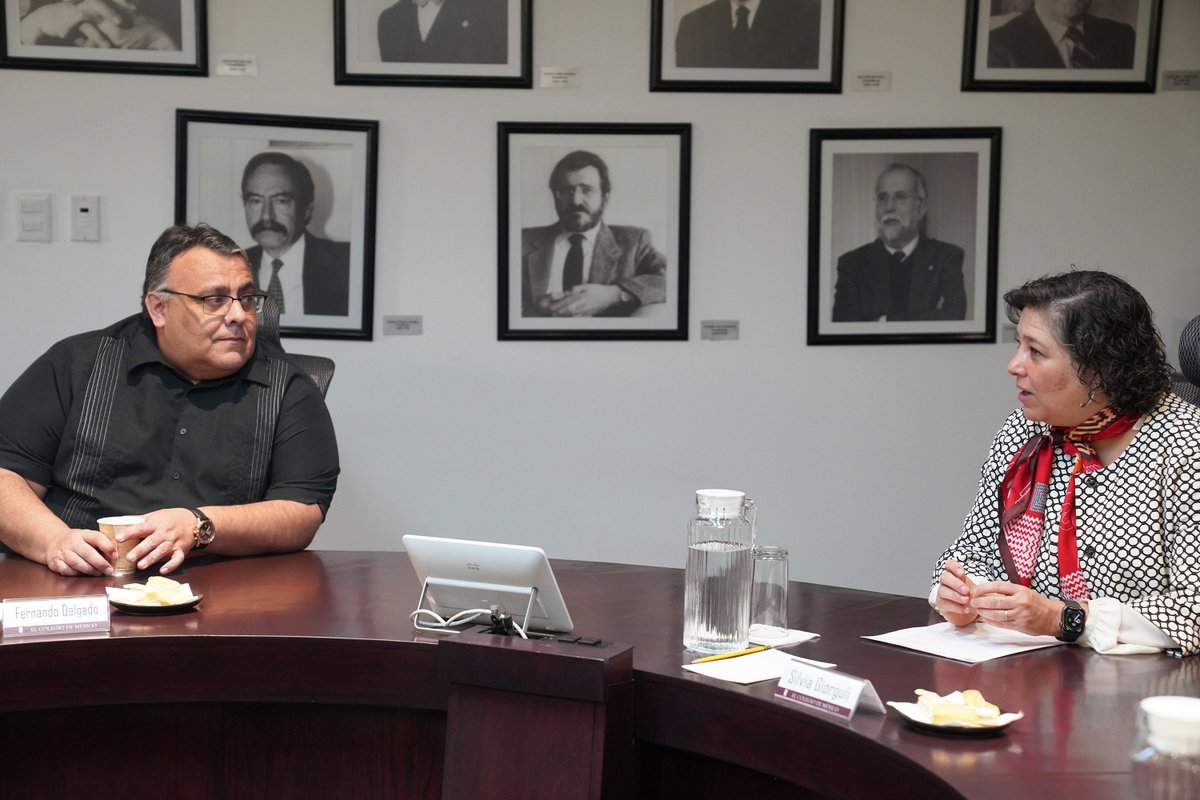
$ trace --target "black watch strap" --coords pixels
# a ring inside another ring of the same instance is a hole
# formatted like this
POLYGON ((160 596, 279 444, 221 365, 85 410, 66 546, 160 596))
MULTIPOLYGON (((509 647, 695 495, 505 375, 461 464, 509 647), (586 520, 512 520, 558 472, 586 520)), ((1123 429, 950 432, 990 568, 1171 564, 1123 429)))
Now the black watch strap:
POLYGON ((1079 639, 1084 631, 1086 620, 1086 613, 1078 602, 1074 600, 1065 600, 1060 619, 1060 632, 1057 637, 1061 641, 1071 643, 1079 639))

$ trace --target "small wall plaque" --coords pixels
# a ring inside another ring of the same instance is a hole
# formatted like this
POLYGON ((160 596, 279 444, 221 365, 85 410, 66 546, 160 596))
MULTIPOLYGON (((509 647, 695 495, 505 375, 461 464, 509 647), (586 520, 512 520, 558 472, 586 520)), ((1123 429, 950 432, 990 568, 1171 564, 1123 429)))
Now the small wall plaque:
POLYGON ((853 74, 851 91, 891 92, 892 87, 892 75, 890 71, 871 71, 869 72, 857 72, 853 74))
POLYGON ((384 315, 383 320, 383 335, 423 335, 423 317, 419 315, 384 315))
POLYGON ((706 320, 701 322, 701 338, 712 340, 739 340, 739 320, 706 320))
POLYGON ((1176 91, 1185 90, 1200 91, 1200 70, 1182 70, 1178 71, 1163 71, 1162 91, 1176 91))
POLYGON ((540 68, 539 88, 579 88, 581 84, 580 70, 576 67, 544 67, 540 68))

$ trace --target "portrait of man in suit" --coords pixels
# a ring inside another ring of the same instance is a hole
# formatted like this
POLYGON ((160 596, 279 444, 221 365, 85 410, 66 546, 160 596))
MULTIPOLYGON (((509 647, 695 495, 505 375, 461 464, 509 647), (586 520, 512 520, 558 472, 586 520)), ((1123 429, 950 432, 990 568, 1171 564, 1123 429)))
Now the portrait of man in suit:
POLYGON ((905 163, 895 162, 885 167, 875 183, 874 208, 877 239, 842 255, 837 262, 832 318, 834 322, 894 321, 901 320, 965 320, 967 302, 963 272, 964 250, 956 245, 934 239, 925 234, 928 192, 925 178, 917 169, 905 163))
POLYGON ((1136 37, 1135 29, 1129 24, 1090 13, 1093 0, 1034 0, 1024 10, 989 32, 987 64, 991 68, 1078 69, 1127 69, 1133 67, 1136 37))
POLYGON ((819 60, 821 0, 713 0, 680 18, 675 40, 676 66, 682 68, 740 68, 785 69, 817 68, 819 60))
POLYGON ((645 306, 666 301, 667 258, 653 245, 649 229, 627 225, 609 225, 603 218, 612 190, 608 166, 602 158, 591 151, 579 150, 567 154, 555 164, 548 182, 558 222, 545 226, 522 228, 521 237, 522 317, 627 317, 645 306))
POLYGON ((399 0, 395 4, 383 10, 378 18, 377 31, 381 60, 385 62, 406 62, 504 64, 508 61, 508 0, 399 0))
POLYGON ((348 316, 349 312, 350 244, 319 237, 308 231, 312 219, 315 188, 311 174, 305 165, 285 153, 270 151, 257 154, 249 160, 243 172, 241 189, 247 227, 257 244, 246 251, 257 286, 275 299, 281 314, 348 316))

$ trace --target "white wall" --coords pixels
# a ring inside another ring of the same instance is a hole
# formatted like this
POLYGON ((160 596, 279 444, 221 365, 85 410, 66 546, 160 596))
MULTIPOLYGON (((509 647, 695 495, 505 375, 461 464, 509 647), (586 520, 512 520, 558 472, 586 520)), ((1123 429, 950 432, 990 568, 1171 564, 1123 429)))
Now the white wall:
MULTIPOLYGON (((537 0, 534 65, 580 67, 582 89, 532 91, 333 86, 331 5, 323 0, 256 2, 210 0, 210 54, 258 54, 258 78, 187 78, 0 70, 0 276, 4 290, 0 386, 62 335, 102 326, 136 308, 146 252, 158 232, 172 221, 175 108, 377 119, 381 122, 374 342, 286 340, 286 348, 332 356, 339 367, 329 395, 344 464, 340 487, 316 547, 393 550, 408 531, 538 544, 557 557, 681 566, 694 488, 744 488, 761 503, 759 541, 790 546, 794 578, 923 595, 931 564, 962 523, 990 437, 1016 401, 1005 366, 1012 345, 805 346, 808 131, 814 127, 1002 126, 1003 145, 999 283, 1002 288, 1074 264, 1121 272, 1148 296, 1172 351, 1185 321, 1199 312, 1200 92, 1112 95, 959 92, 962 0, 898 0, 846 3, 845 93, 836 96, 649 93, 649 10, 645 0, 537 0), (496 342, 496 121, 691 122, 693 128, 689 342, 496 342), (59 227, 51 244, 15 243, 14 192, 53 191, 59 227), (70 191, 103 195, 102 243, 69 243, 63 223, 70 191), (423 337, 381 337, 383 314, 423 314, 423 337), (891 70, 891 93, 851 93, 849 75, 864 70, 891 70), (739 319, 739 342, 700 341, 702 319, 739 319)), ((1159 70, 1200 68, 1200 2, 1167 2, 1159 70)))

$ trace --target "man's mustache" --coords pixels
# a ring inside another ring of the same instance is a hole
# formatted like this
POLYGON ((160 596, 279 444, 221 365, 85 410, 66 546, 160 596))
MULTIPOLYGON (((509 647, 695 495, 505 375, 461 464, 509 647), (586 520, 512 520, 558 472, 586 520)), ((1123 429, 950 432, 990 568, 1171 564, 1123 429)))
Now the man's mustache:
POLYGON ((262 233, 268 232, 288 236, 288 230, 282 225, 278 223, 267 221, 260 221, 252 226, 250 231, 253 236, 257 236, 262 233))

